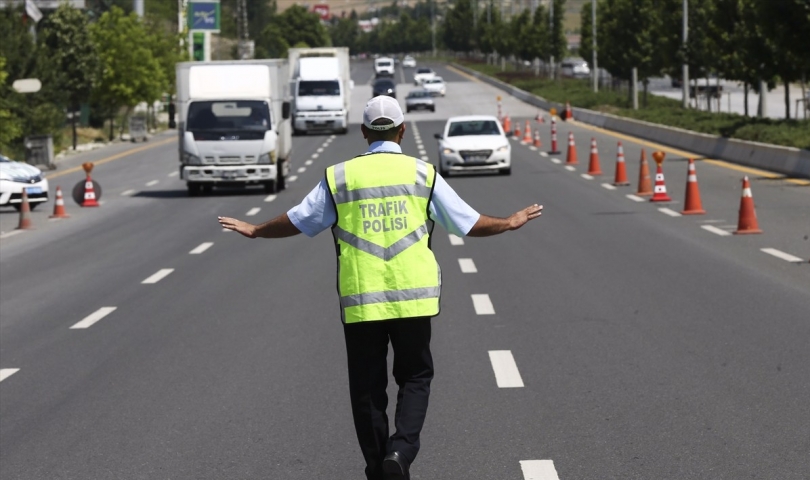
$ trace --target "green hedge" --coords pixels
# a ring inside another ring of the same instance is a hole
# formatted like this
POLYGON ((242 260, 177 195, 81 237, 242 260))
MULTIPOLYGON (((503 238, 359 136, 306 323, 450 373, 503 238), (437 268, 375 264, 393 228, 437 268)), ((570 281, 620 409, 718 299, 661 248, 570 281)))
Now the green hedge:
MULTIPOLYGON (((640 110, 632 110, 627 92, 603 91, 594 94, 589 80, 564 79, 557 81, 536 78, 530 71, 517 71, 510 64, 505 73, 497 66, 471 62, 460 62, 465 66, 494 77, 553 102, 563 103, 567 101, 573 106, 683 129, 730 138, 801 148, 810 150, 810 120, 777 120, 752 118, 737 114, 717 113, 682 108, 681 101, 649 94, 646 106, 640 105, 640 110)), ((640 92, 640 104, 643 100, 640 92)))

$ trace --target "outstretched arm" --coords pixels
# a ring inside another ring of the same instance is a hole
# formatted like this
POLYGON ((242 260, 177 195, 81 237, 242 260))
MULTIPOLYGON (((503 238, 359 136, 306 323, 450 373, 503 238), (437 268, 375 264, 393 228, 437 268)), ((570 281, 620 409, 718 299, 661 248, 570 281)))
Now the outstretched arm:
POLYGON ((493 217, 481 214, 478 220, 467 235, 474 237, 482 237, 495 235, 503 233, 507 231, 519 229, 529 221, 542 215, 543 206, 535 204, 513 214, 506 218, 493 217))
POLYGON ((223 228, 235 231, 249 238, 281 238, 293 236, 301 233, 290 220, 286 213, 260 225, 255 225, 236 219, 228 217, 218 217, 218 221, 223 228))

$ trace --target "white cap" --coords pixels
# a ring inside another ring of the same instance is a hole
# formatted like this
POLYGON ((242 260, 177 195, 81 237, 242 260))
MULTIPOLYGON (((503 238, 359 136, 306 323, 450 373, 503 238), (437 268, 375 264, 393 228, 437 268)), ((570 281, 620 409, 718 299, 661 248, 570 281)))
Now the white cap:
POLYGON ((404 122, 404 115, 397 100, 389 96, 381 95, 371 99, 365 106, 363 114, 363 122, 366 127, 373 130, 384 131, 398 127, 404 122), (381 125, 374 125, 372 123, 380 119, 388 119, 393 123, 388 123, 381 125))

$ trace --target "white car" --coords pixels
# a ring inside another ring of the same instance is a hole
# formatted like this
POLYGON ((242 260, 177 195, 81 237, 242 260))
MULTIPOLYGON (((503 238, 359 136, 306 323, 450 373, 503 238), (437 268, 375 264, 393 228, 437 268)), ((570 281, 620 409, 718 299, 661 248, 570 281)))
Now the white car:
POLYGON ((395 64, 393 59, 388 57, 381 57, 374 60, 375 75, 379 77, 380 76, 394 76, 395 72, 395 64))
POLYGON ((440 96, 444 97, 446 93, 446 85, 444 81, 441 77, 434 77, 424 80, 422 83, 422 87, 432 95, 435 96, 440 96))
POLYGON ((452 117, 447 121, 442 134, 434 135, 439 141, 439 174, 446 176, 451 172, 480 171, 495 171, 501 174, 507 175, 511 174, 511 147, 509 141, 495 116, 466 116, 452 117))
POLYGON ((413 57, 409 56, 405 56, 403 60, 402 61, 402 67, 405 68, 415 68, 416 66, 416 61, 413 57))
POLYGON ((13 206, 19 210, 21 206, 23 189, 27 191, 30 208, 34 209, 37 205, 48 201, 49 189, 48 180, 42 177, 42 173, 38 168, 21 162, 14 161, 0 154, 0 206, 13 206))
POLYGON ((424 80, 435 77, 435 72, 429 68, 423 67, 417 69, 414 75, 414 85, 420 86, 424 80))

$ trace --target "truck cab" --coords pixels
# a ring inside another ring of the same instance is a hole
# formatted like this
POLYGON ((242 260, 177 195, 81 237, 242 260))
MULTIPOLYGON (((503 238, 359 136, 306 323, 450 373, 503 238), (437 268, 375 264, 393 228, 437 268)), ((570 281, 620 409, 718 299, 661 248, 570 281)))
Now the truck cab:
POLYGON ((308 48, 292 48, 288 53, 291 63, 291 74, 290 89, 293 94, 293 133, 300 134, 312 132, 329 131, 344 134, 348 131, 350 92, 353 86, 350 75, 348 48, 343 47, 308 48))

